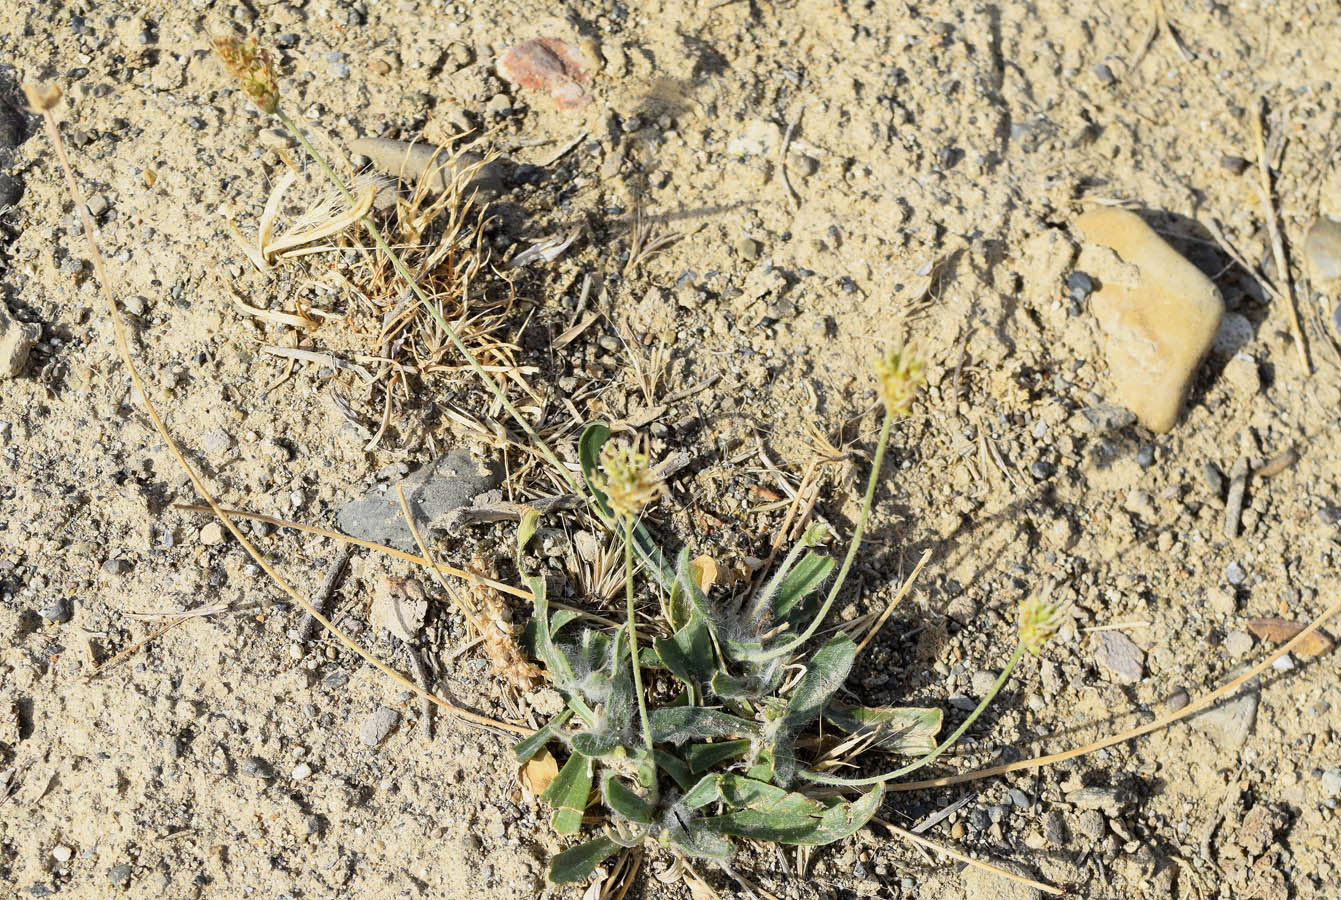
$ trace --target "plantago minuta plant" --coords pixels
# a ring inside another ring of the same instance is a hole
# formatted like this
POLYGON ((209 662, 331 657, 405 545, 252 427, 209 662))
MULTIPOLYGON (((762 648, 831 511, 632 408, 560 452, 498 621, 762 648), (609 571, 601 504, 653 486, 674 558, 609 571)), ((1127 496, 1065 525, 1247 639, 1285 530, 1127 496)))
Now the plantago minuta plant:
POLYGON ((605 425, 589 426, 579 444, 582 472, 594 505, 621 524, 626 548, 626 627, 613 634, 579 626, 571 611, 550 612, 543 578, 527 579, 535 598, 530 640, 549 678, 565 699, 566 710, 515 749, 523 763, 551 741, 565 745, 570 757, 542 797, 553 806, 552 826, 562 834, 579 834, 594 789, 605 810, 601 833, 555 857, 549 872, 553 882, 583 881, 603 860, 624 848, 648 843, 667 847, 683 856, 727 863, 735 838, 803 845, 826 844, 851 834, 868 822, 881 804, 885 780, 933 761, 967 730, 1027 651, 1037 652, 1055 626, 1055 609, 1030 601, 1023 616, 1020 644, 997 684, 971 717, 940 746, 933 743, 942 721, 939 709, 854 707, 834 699, 855 664, 858 645, 841 630, 817 646, 811 644, 839 595, 864 533, 893 423, 909 409, 921 380, 922 364, 914 351, 899 347, 882 357, 877 367, 885 415, 854 536, 835 577, 835 560, 817 551, 826 536, 821 526, 811 527, 754 595, 718 598, 701 579, 685 548, 680 551, 666 601, 661 605, 665 635, 640 648, 634 622, 633 521, 660 492, 647 457, 628 448, 612 449, 605 425), (835 760, 821 758, 820 723, 850 736, 844 746, 891 750, 919 757, 898 773, 852 782, 824 772, 835 760), (650 707, 642 670, 664 673, 675 686, 671 700, 650 707), (856 800, 845 800, 817 783, 868 787, 856 800))

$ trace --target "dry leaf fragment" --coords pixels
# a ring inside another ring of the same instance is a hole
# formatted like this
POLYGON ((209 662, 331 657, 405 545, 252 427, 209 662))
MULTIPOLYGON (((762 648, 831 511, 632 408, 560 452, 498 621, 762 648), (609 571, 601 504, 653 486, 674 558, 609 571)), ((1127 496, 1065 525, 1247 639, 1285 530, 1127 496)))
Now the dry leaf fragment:
POLYGON ((518 773, 518 779, 524 791, 532 798, 538 797, 547 789, 558 773, 558 766, 556 760, 547 748, 542 748, 537 754, 519 768, 518 773))
MULTIPOLYGON (((1254 618, 1247 622, 1248 629, 1257 637, 1275 644, 1285 643, 1301 632, 1305 626, 1296 622, 1280 618, 1254 618)), ((1329 652, 1333 646, 1332 640, 1322 632, 1318 631, 1311 634, 1296 648, 1296 652, 1301 655, 1311 656, 1329 652)))
POLYGON ((696 584, 703 593, 707 594, 712 586, 718 582, 719 574, 719 568, 717 562, 709 556, 701 555, 690 562, 690 572, 696 584))

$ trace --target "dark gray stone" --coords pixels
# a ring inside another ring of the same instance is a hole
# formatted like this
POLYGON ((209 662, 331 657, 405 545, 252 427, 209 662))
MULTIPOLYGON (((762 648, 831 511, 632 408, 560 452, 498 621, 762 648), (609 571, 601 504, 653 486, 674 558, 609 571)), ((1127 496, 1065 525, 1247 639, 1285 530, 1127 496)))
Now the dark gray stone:
MULTIPOLYGON (((467 449, 452 450, 406 477, 402 483, 406 499, 420 533, 448 527, 448 517, 455 511, 470 507, 475 498, 496 486, 501 478, 496 466, 486 464, 472 456, 467 449)), ((347 503, 337 510, 337 525, 347 534, 410 551, 417 550, 413 536, 406 525, 394 485, 382 485, 364 497, 347 503)))
POLYGON ((73 613, 72 603, 68 598, 58 597, 49 602, 38 611, 41 617, 48 621, 59 623, 69 622, 73 613))

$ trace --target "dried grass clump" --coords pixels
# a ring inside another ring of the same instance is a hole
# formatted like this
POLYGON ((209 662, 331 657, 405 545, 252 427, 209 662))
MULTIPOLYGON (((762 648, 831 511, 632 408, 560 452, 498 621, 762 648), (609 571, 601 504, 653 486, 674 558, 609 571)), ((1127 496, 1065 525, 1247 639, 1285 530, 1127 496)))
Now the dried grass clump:
POLYGON ((490 218, 469 187, 490 159, 467 163, 459 156, 444 156, 425 172, 406 195, 397 194, 380 227, 427 298, 423 300, 405 286, 386 254, 374 247, 364 225, 353 231, 346 249, 355 251, 356 261, 341 273, 372 318, 372 354, 423 376, 466 369, 467 363, 454 349, 440 321, 448 322, 489 371, 516 372, 517 346, 501 337, 515 298, 513 285, 492 268, 484 234, 490 218), (445 182, 446 190, 433 190, 445 182))
POLYGON ((381 421, 367 448, 374 448, 385 435, 399 404, 407 404, 429 379, 470 369, 471 364, 452 343, 444 324, 450 327, 488 372, 502 375, 525 387, 524 376, 535 370, 517 365, 518 348, 507 333, 515 296, 512 282, 492 267, 485 235, 489 220, 487 207, 480 204, 471 185, 490 158, 470 162, 461 154, 444 154, 409 184, 369 175, 354 179, 353 202, 334 192, 306 204, 284 229, 278 227, 283 201, 298 176, 292 168, 276 181, 251 241, 232 228, 248 259, 262 272, 301 259, 311 280, 349 299, 342 313, 315 309, 300 297, 291 299, 292 310, 264 309, 239 301, 238 308, 255 319, 295 329, 335 353, 353 356, 368 374, 369 418, 381 421), (370 218, 398 254, 419 289, 411 291, 369 229, 370 218))

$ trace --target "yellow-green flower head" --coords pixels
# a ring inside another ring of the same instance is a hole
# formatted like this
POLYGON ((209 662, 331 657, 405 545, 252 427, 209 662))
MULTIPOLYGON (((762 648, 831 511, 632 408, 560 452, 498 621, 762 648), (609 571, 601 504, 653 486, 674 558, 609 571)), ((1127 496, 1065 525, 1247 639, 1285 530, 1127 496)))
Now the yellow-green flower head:
POLYGON ((1028 652, 1035 656, 1040 654, 1044 646, 1057 632, 1063 621, 1062 609, 1057 605, 1034 594, 1021 604, 1019 614, 1020 618, 1019 633, 1020 641, 1028 652))
POLYGON ((633 517, 659 496, 663 485, 652 470, 648 455, 636 452, 631 446, 607 444, 601 449, 600 458, 602 473, 597 476, 597 487, 605 494, 612 509, 621 517, 633 517))
POLYGON ((905 414, 909 411, 916 393, 925 380, 924 373, 925 363, 912 347, 898 344, 885 351, 875 365, 880 384, 880 394, 888 415, 905 414))
POLYGON ((231 36, 215 37, 213 43, 216 51, 226 67, 239 82, 243 91, 264 112, 273 113, 277 110, 279 96, 278 83, 270 54, 259 46, 254 38, 243 41, 231 36))

